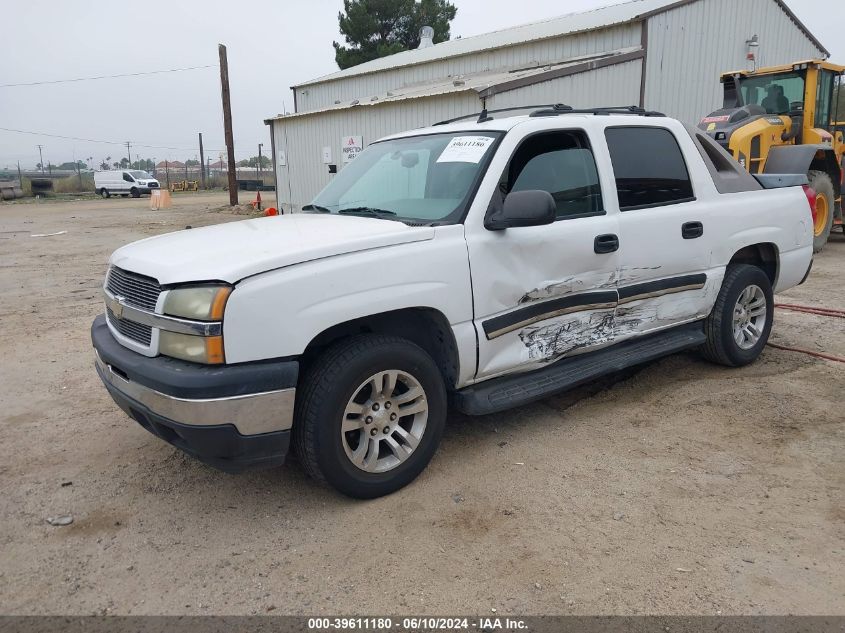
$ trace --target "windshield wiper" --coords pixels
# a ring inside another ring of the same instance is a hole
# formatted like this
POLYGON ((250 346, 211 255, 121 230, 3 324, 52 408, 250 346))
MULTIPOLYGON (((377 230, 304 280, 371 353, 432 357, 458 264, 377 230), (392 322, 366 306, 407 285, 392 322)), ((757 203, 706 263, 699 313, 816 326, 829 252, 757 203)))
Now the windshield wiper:
POLYGON ((319 205, 313 204, 309 204, 302 207, 302 211, 310 211, 322 213, 331 213, 331 210, 329 208, 319 205))
POLYGON ((398 215, 395 212, 387 210, 369 207, 351 207, 338 210, 338 214, 349 215, 360 215, 370 217, 382 217, 387 216, 394 217, 398 215))

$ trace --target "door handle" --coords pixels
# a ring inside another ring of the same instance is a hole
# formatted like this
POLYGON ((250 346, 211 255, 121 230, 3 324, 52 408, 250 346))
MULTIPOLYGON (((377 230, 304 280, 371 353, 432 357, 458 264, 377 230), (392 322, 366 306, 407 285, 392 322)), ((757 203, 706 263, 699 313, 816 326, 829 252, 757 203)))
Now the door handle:
POLYGON ((598 235, 594 241, 594 252, 597 254, 605 254, 614 252, 619 249, 619 239, 617 235, 613 234, 598 235))
POLYGON ((682 235, 683 239, 694 239, 703 236, 703 223, 696 221, 688 222, 682 225, 682 235))

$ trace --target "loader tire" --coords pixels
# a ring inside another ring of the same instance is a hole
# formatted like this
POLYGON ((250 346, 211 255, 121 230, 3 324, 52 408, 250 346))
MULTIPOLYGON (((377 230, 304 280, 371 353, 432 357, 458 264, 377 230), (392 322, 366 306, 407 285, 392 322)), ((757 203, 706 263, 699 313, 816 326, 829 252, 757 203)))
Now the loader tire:
POLYGON ((833 183, 829 175, 825 172, 813 170, 808 173, 809 185, 816 193, 816 202, 813 231, 813 252, 818 253, 822 250, 829 238, 833 224, 834 217, 835 199, 833 183))

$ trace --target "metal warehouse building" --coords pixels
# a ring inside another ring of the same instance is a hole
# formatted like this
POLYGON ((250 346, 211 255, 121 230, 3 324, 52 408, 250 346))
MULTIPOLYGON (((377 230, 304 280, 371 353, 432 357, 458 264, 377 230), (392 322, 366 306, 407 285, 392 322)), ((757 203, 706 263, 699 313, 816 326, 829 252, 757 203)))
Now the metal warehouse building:
POLYGON ((630 2, 405 51, 293 86, 295 112, 266 120, 271 129, 279 205, 293 211, 308 203, 354 155, 357 149, 383 136, 481 110, 532 104, 564 103, 577 107, 638 104, 692 123, 721 106, 721 72, 747 68, 749 51, 755 50, 758 65, 766 66, 828 56, 828 52, 781 0, 634 0, 630 2), (756 35, 759 47, 748 47, 756 35))

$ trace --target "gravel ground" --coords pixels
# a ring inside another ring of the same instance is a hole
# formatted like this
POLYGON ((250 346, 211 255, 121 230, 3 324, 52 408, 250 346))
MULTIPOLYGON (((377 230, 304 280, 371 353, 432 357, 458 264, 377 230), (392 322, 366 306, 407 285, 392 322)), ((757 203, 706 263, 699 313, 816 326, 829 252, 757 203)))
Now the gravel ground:
MULTIPOLYGON (((845 437, 842 408, 845 365, 770 347, 753 366, 733 371, 711 365, 692 354, 680 354, 577 391, 505 413, 474 419, 452 414, 438 455, 417 482, 392 496, 368 502, 351 501, 307 480, 294 460, 279 470, 236 476, 219 473, 182 455, 126 418, 111 401, 94 372, 88 329, 102 307, 99 288, 110 251, 129 241, 177 229, 243 219, 209 211, 226 202, 221 194, 177 196, 172 210, 150 211, 148 199, 0 205, 0 428, 3 451, 0 470, 0 612, 6 614, 329 614, 512 614, 845 614, 845 437), (47 518, 71 514, 69 526, 49 526, 47 518)), ((845 240, 840 233, 819 257, 808 283, 779 299, 845 310, 845 240)), ((772 341, 845 356, 845 321, 778 310, 772 341)))

